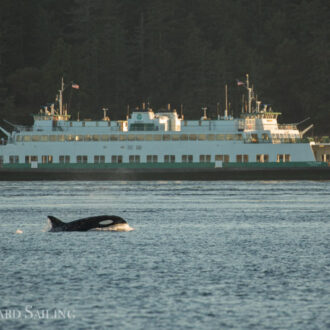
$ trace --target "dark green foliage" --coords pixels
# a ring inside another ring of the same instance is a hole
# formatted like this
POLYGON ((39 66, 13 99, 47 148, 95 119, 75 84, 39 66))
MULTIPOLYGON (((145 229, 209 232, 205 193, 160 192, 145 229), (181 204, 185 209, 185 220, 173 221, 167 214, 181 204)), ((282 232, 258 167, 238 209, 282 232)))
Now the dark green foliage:
POLYGON ((231 107, 229 111, 237 116, 240 111, 242 90, 235 85, 235 78, 243 79, 248 72, 259 96, 265 103, 271 103, 273 110, 283 112, 282 121, 297 122, 309 116, 316 126, 315 134, 330 134, 330 6, 327 0, 262 1, 233 0, 37 0, 0 0, 0 117, 15 121, 29 122, 29 114, 37 111, 44 103, 52 101, 60 85, 61 76, 68 83, 74 81, 80 85, 80 90, 65 89, 64 96, 73 117, 101 118, 101 107, 109 107, 111 119, 125 119, 128 104, 132 109, 146 101, 155 109, 166 108, 168 103, 179 111, 183 103, 185 119, 202 116, 201 106, 208 106, 210 115, 216 116, 218 102, 222 113, 224 108, 224 85, 228 84, 231 107))

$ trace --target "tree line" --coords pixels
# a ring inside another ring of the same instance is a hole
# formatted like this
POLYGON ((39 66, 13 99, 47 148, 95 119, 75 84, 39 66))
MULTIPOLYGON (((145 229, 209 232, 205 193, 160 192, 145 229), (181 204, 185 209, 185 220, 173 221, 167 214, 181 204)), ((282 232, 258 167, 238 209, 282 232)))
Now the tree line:
POLYGON ((73 117, 98 119, 102 117, 101 108, 109 107, 111 119, 124 119, 127 113, 145 102, 155 109, 167 108, 167 104, 181 112, 182 107, 185 118, 196 118, 202 115, 201 107, 207 106, 209 117, 215 117, 219 109, 223 113, 225 105, 224 85, 228 84, 230 113, 236 116, 240 114, 243 89, 237 86, 236 79, 242 80, 248 72, 260 100, 272 105, 272 110, 284 113, 281 120, 285 122, 298 122, 310 116, 315 126, 315 134, 330 134, 330 6, 328 0, 293 0, 289 1, 267 0, 144 0, 0 0, 0 118, 21 123, 30 123, 32 119, 29 114, 34 113, 44 104, 53 100, 62 76, 67 83, 73 81, 81 86, 79 90, 66 89, 64 94, 65 100, 73 117))

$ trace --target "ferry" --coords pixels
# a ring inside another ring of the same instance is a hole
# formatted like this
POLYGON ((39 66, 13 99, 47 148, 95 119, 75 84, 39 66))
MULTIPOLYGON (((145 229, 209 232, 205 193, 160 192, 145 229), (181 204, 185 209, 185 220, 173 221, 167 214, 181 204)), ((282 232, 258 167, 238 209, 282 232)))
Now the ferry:
POLYGON ((196 120, 186 120, 168 105, 168 109, 155 112, 148 106, 143 105, 141 109, 136 109, 124 120, 112 121, 105 108, 102 120, 72 120, 63 102, 63 92, 66 87, 78 88, 77 83, 64 86, 63 79, 55 102, 49 106, 44 107, 34 116, 33 127, 11 124, 13 129, 9 133, 4 127, 0 128, 5 137, 0 142, 0 179, 19 178, 22 173, 28 178, 69 178, 91 178, 96 175, 100 178, 138 178, 142 179, 173 178, 177 179, 184 178, 204 179, 231 178, 233 173, 240 179, 239 173, 255 171, 259 171, 262 179, 267 170, 292 169, 291 174, 300 169, 327 167, 326 163, 316 161, 312 148, 312 143, 307 140, 303 136, 310 127, 300 132, 296 124, 280 125, 277 120, 280 114, 258 100, 246 75, 246 82, 237 82, 247 93, 247 101, 239 118, 234 118, 228 114, 228 101, 226 96, 226 106, 223 114, 214 119, 207 117, 207 108, 203 108, 203 116, 196 120))

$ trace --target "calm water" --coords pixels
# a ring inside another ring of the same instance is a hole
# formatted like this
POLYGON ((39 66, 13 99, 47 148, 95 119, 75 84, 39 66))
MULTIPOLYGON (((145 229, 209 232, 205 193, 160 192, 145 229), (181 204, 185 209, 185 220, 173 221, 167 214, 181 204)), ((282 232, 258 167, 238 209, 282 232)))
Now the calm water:
POLYGON ((248 329, 325 329, 330 327, 330 182, 273 182, 0 182, 0 329, 70 328, 75 329, 107 328, 124 329, 207 329, 235 328, 248 329), (136 231, 123 233, 105 232, 92 232, 50 233, 45 231, 48 214, 67 221, 100 214, 114 214, 124 217, 136 231), (17 229, 23 230, 23 234, 15 234, 17 229))

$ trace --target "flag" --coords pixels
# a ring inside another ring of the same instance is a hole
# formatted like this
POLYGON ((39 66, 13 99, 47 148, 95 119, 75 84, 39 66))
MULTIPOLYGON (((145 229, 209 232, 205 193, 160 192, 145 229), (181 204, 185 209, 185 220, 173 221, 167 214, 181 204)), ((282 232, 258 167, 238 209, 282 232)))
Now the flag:
POLYGON ((77 89, 79 89, 79 85, 78 84, 72 83, 72 88, 77 89))
POLYGON ((245 83, 241 81, 237 80, 237 86, 241 86, 245 85, 245 83))

